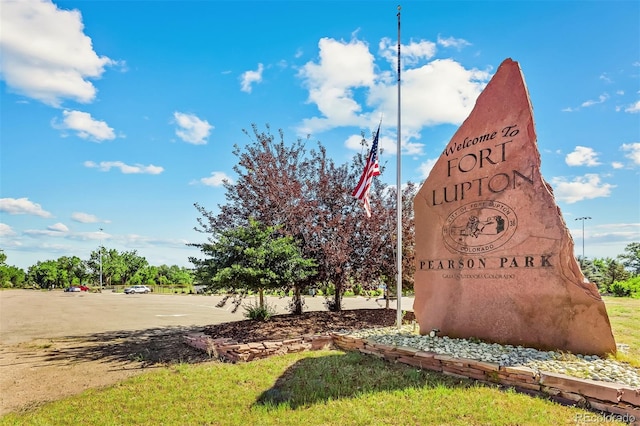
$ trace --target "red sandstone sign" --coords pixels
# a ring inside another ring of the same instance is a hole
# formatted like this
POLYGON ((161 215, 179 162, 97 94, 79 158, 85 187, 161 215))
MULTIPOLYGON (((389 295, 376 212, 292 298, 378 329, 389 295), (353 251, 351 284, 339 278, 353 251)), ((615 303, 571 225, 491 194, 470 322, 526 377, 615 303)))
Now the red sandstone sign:
POLYGON ((446 147, 414 200, 416 237, 415 313, 423 335, 437 327, 441 334, 459 338, 473 337, 499 343, 592 354, 615 353, 616 348, 605 307, 594 284, 586 282, 574 257, 574 244, 555 201, 551 187, 542 179, 532 111, 525 83, 518 63, 507 58, 502 64, 477 101, 473 110, 446 147))

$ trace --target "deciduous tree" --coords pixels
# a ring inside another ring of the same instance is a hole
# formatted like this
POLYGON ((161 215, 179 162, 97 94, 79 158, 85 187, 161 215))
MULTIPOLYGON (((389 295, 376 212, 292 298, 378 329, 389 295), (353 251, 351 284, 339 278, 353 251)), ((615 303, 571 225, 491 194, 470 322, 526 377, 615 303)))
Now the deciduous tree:
POLYGON ((214 242, 192 245, 200 248, 204 255, 204 259, 190 257, 190 261, 195 265, 195 273, 201 282, 206 283, 213 289, 226 289, 230 291, 239 291, 244 294, 249 291, 259 292, 259 307, 264 308, 263 290, 285 288, 315 273, 313 260, 303 258, 292 237, 280 234, 275 226, 263 226, 253 218, 249 218, 249 224, 221 231, 216 235, 214 242))

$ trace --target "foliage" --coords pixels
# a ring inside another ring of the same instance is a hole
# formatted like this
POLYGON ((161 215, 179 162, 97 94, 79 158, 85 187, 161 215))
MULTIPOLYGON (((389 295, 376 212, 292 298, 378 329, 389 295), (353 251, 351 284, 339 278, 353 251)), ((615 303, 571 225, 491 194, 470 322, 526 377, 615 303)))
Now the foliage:
POLYGON ((640 275, 640 242, 632 242, 625 247, 625 253, 618 256, 625 268, 627 268, 634 276, 640 275))
POLYGON ((94 251, 90 254, 90 258, 87 264, 92 273, 92 277, 95 282, 99 283, 100 270, 102 270, 103 285, 108 286, 129 284, 136 273, 149 266, 146 258, 139 256, 135 250, 131 251, 119 252, 114 249, 107 249, 101 246, 98 250, 94 251))
MULTIPOLYGON (((594 283, 598 286, 600 293, 605 294, 608 292, 608 286, 605 282, 604 277, 600 268, 594 264, 594 260, 589 259, 578 256, 577 260, 578 260, 580 266, 583 274, 588 281, 594 283)), ((601 261, 599 264, 600 265, 604 264, 601 261)))
POLYGON ((621 297, 626 296, 630 296, 631 292, 629 288, 622 283, 617 281, 616 281, 609 286, 609 292, 615 296, 621 297))
POLYGON ((0 288, 20 288, 24 286, 26 281, 26 273, 20 268, 10 265, 6 265, 7 256, 1 248, 0 251, 0 288))
POLYGON ((593 263, 600 273, 602 277, 600 284, 604 285, 608 287, 616 281, 623 281, 630 277, 630 273, 624 269, 624 266, 619 262, 614 259, 610 258, 604 258, 602 259, 594 259, 593 263))
MULTIPOLYGON (((371 191, 372 218, 367 218, 359 201, 350 195, 363 169, 366 156, 366 142, 363 137, 363 152, 355 156, 350 164, 337 164, 327 155, 325 147, 319 142, 316 149, 307 149, 308 140, 299 139, 291 144, 285 144, 283 132, 279 131, 279 140, 271 133, 268 125, 265 133, 253 126, 253 133, 244 132, 252 141, 243 148, 236 146, 234 151, 239 163, 233 168, 239 178, 234 182, 225 182, 226 203, 219 207, 219 213, 215 214, 196 203, 195 207, 201 215, 196 230, 210 235, 210 242, 221 231, 247 225, 250 217, 267 226, 277 226, 283 234, 291 236, 298 242, 303 257, 315 259, 317 274, 312 278, 296 282, 293 286, 295 298, 299 298, 306 288, 313 287, 322 288, 331 285, 335 290, 331 295, 335 309, 341 309, 341 300, 346 290, 356 283, 366 290, 376 289, 382 280, 393 281, 395 276, 395 192, 376 178, 371 191)), ((403 248, 405 267, 403 286, 412 287, 413 267, 412 194, 416 186, 411 184, 403 192, 404 213, 403 220, 403 248)))
MULTIPOLYGON (((100 282, 100 263, 102 263, 103 286, 127 285, 142 284, 148 285, 171 284, 187 287, 193 285, 193 274, 189 269, 175 265, 149 266, 146 258, 138 255, 136 251, 122 252, 102 247, 92 252, 88 260, 84 261, 76 256, 63 256, 55 260, 40 261, 30 267, 21 282, 20 272, 15 272, 14 282, 20 285, 13 284, 12 287, 21 287, 22 282, 26 280, 26 284, 41 288, 64 288, 72 285, 91 284, 98 286, 100 282)), ((7 270, 0 264, 0 280, 3 279, 3 271, 7 270)), ((14 270, 21 271, 14 267, 7 267, 9 271, 14 270)))
POLYGON ((276 309, 271 305, 265 302, 262 306, 258 303, 250 303, 244 307, 245 311, 244 316, 249 319, 261 321, 265 321, 269 319, 276 314, 276 309))
POLYGON ((264 307, 262 291, 266 289, 283 289, 302 281, 315 274, 315 264, 313 260, 304 258, 291 236, 283 236, 279 231, 279 227, 270 226, 264 227, 255 219, 249 218, 249 226, 240 226, 220 231, 213 242, 193 245, 200 248, 204 255, 205 259, 189 258, 195 267, 195 273, 200 283, 209 284, 210 290, 222 289, 260 292, 260 307, 264 307))
POLYGON ((66 283, 66 278, 60 270, 59 272, 57 262, 53 260, 49 260, 47 261, 39 261, 28 269, 27 276, 27 280, 29 284, 42 288, 47 288, 64 287, 66 283))
MULTIPOLYGON (((631 293, 623 285, 615 283, 623 283, 632 277, 632 272, 625 268, 625 264, 612 258, 599 258, 591 259, 578 258, 584 276, 591 282, 596 283, 601 294, 607 294, 612 293, 619 296, 630 295, 631 293)), ((622 255, 617 257, 621 258, 622 255)))
POLYGON ((640 298, 640 276, 636 276, 625 281, 617 281, 613 283, 609 286, 609 291, 614 295, 619 297, 630 296, 636 298, 640 298))

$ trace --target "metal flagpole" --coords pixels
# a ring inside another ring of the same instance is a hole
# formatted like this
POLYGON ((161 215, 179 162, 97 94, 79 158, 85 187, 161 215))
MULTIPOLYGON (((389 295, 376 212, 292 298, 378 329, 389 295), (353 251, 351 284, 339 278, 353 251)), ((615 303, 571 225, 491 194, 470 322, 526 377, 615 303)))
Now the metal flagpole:
POLYGON ((398 28, 397 53, 398 53, 397 62, 397 95, 398 99, 397 126, 397 213, 397 247, 396 251, 397 269, 397 328, 400 329, 402 324, 402 311, 401 307, 402 291, 402 199, 401 176, 401 64, 400 60, 401 44, 400 29, 401 5, 397 7, 398 28))

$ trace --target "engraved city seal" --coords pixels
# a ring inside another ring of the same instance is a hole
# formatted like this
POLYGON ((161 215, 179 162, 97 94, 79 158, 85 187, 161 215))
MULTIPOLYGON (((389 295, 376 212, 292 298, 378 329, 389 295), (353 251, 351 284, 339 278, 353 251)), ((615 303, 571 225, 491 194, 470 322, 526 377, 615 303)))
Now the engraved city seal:
POLYGON ((448 249, 454 252, 468 255, 488 253, 502 246, 514 235, 518 224, 516 215, 513 209, 504 203, 490 200, 484 200, 466 204, 453 211, 447 218, 442 229, 445 243, 448 249))

